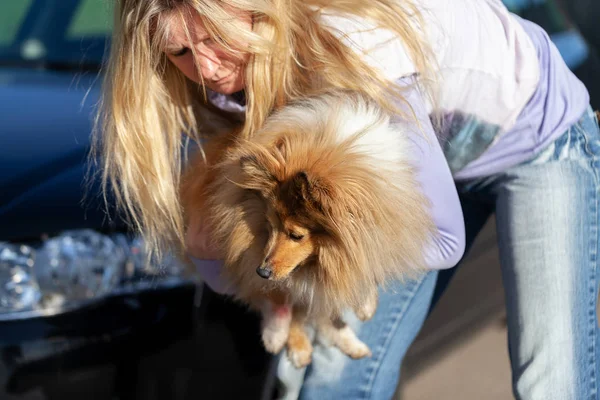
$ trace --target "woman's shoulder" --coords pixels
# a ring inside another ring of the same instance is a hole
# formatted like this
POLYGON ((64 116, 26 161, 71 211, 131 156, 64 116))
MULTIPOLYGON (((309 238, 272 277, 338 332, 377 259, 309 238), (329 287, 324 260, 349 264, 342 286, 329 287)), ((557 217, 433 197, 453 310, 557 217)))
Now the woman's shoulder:
MULTIPOLYGON (((404 42, 394 32, 379 27, 374 21, 361 16, 323 11, 321 15, 321 22, 348 46, 359 54, 363 55, 368 63, 372 66, 381 69, 387 79, 394 80, 419 73, 404 42)), ((413 26, 409 27, 422 36, 426 41, 431 53, 435 58, 432 62, 437 63, 439 57, 447 47, 455 22, 454 14, 459 13, 461 3, 465 1, 487 1, 485 0, 420 0, 415 3, 420 15, 412 19, 413 26)))
POLYGON ((391 80, 414 74, 417 70, 403 42, 391 31, 377 27, 375 23, 365 18, 353 15, 345 15, 323 12, 321 16, 321 23, 327 28, 347 46, 358 54, 362 56, 371 67, 381 70, 385 77, 391 80))

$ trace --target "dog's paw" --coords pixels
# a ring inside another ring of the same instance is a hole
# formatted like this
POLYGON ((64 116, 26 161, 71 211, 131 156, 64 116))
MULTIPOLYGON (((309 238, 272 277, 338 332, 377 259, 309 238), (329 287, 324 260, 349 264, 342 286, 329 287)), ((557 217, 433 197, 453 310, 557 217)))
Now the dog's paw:
POLYGON ((345 326, 336 332, 333 342, 335 346, 339 348, 343 353, 354 359, 358 359, 371 356, 372 354, 368 346, 357 338, 353 330, 349 326, 345 326))
POLYGON ((294 325, 290 331, 290 332, 287 344, 287 349, 288 357, 292 364, 297 368, 302 368, 311 363, 312 359, 313 348, 310 340, 302 326, 294 325))
POLYGON ((377 307, 378 303, 378 299, 376 295, 374 296, 369 296, 365 301, 359 308, 355 310, 356 316, 362 321, 366 321, 371 319, 375 314, 377 307))
POLYGON ((262 338, 265 349, 272 354, 278 354, 283 348, 288 340, 289 332, 289 322, 274 318, 264 322, 262 333, 262 338))
POLYGON ((362 305, 356 309, 355 308, 355 313, 358 318, 362 321, 366 321, 371 319, 375 314, 377 308, 378 302, 378 295, 376 291, 374 293, 367 297, 364 301, 362 305))
POLYGON ((368 346, 359 340, 347 348, 341 350, 350 357, 354 359, 359 359, 372 356, 372 352, 368 346))
POLYGON ((287 340, 288 330, 281 330, 267 329, 263 330, 262 337, 263 343, 266 350, 270 353, 274 354, 278 354, 283 348, 287 340))
POLYGON ((272 354, 278 354, 283 348, 288 340, 291 320, 291 312, 275 312, 277 313, 268 314, 263 317, 262 339, 265 349, 272 354))
POLYGON ((307 347, 287 347, 287 354, 290 361, 294 367, 299 369, 307 366, 311 363, 312 359, 312 354, 313 350, 312 345, 309 344, 307 347))

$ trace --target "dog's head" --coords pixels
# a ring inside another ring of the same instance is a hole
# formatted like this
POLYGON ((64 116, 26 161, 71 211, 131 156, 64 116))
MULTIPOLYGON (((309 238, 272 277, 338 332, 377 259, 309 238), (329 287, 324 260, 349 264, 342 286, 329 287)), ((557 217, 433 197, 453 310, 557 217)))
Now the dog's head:
POLYGON ((244 173, 244 186, 260 197, 265 206, 269 237, 262 263, 257 266, 256 273, 263 278, 273 280, 284 280, 294 271, 301 268, 310 268, 317 256, 320 244, 330 236, 327 212, 333 200, 332 186, 314 171, 302 170, 288 170, 280 161, 267 154, 257 154, 241 158, 241 166, 244 173))

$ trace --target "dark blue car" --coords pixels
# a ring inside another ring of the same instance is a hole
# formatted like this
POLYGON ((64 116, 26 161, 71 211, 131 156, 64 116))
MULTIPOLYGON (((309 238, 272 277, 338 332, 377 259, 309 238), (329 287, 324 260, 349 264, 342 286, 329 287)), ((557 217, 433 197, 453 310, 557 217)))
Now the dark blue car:
POLYGON ((2 2, 0 8, 0 240, 13 240, 35 237, 45 232, 52 233, 69 228, 95 228, 101 225, 103 217, 93 202, 85 209, 81 206, 85 168, 84 159, 89 148, 92 110, 98 99, 100 82, 98 72, 110 29, 110 10, 106 1, 55 0, 41 1, 21 0, 2 2))
POLYGON ((272 359, 261 347, 257 317, 244 309, 220 297, 191 279, 177 260, 168 260, 160 266, 145 263, 143 242, 128 233, 126 225, 114 215, 107 216, 96 181, 86 181, 88 169, 87 159, 94 113, 102 80, 101 67, 111 29, 113 0, 8 0, 0 2, 0 399, 137 399, 264 398, 272 359))

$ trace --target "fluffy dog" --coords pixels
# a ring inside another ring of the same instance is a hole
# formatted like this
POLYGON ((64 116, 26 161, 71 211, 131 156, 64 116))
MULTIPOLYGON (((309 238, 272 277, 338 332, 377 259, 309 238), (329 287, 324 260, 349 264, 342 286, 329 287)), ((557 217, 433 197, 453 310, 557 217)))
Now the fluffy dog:
POLYGON ((262 129, 250 140, 239 140, 234 133, 211 141, 205 148, 207 157, 192 162, 183 180, 183 206, 188 218, 200 218, 210 225, 214 242, 224 257, 223 275, 235 288, 235 297, 263 314, 263 342, 268 351, 278 353, 287 343, 288 355, 295 366, 302 367, 311 362, 312 346, 305 332, 306 323, 314 325, 321 336, 353 358, 368 356, 370 351, 341 320, 342 311, 351 308, 363 320, 371 318, 376 310, 378 287, 393 279, 402 279, 421 270, 424 265, 423 252, 434 231, 427 202, 417 183, 410 159, 414 152, 401 124, 391 122, 390 117, 370 100, 358 94, 343 91, 324 94, 290 104, 270 116, 262 129))

